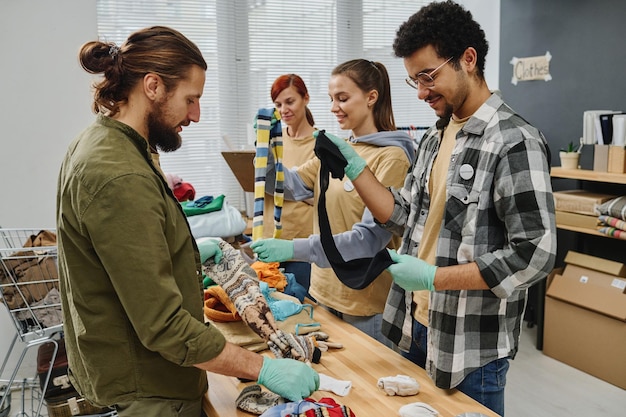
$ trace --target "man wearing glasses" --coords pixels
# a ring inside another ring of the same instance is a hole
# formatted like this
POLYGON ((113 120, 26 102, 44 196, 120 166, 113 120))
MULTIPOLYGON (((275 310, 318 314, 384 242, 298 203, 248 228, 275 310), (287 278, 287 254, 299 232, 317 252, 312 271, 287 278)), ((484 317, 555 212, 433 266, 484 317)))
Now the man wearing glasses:
POLYGON ((404 237, 399 252, 389 251, 394 264, 388 268, 394 280, 383 316, 383 332, 409 356, 418 352, 416 340, 422 338, 427 329, 415 318, 423 291, 429 291, 428 328, 426 369, 438 387, 458 389, 498 413, 504 416, 504 388, 509 362, 517 352, 527 288, 547 275, 554 265, 556 248, 554 205, 549 174, 549 150, 543 135, 505 104, 499 95, 491 93, 483 76, 488 46, 483 31, 468 12, 453 1, 426 5, 399 28, 394 44, 395 54, 403 59, 409 77, 406 81, 440 118, 436 125, 426 132, 419 145, 417 160, 402 189, 384 188, 355 153, 339 139, 331 137, 346 159, 351 181, 381 227, 404 237))

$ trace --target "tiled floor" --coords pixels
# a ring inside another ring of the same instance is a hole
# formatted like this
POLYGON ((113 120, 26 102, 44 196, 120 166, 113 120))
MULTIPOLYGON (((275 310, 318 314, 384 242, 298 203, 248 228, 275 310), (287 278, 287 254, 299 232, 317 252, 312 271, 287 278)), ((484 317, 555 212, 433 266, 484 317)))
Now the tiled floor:
MULTIPOLYGON (((616 417, 626 415, 626 391, 544 355, 542 351, 536 349, 536 327, 529 329, 524 325, 520 349, 508 372, 505 405, 506 417, 616 417)), ((615 360, 626 360, 624 356, 615 360)))

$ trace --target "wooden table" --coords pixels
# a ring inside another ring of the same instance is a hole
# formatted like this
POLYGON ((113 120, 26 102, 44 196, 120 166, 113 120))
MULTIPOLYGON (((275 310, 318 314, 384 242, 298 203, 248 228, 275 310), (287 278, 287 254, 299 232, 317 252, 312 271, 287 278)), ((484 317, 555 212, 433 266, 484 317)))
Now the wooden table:
MULTIPOLYGON (((343 343, 343 349, 332 349, 322 354, 321 363, 312 365, 316 371, 341 380, 348 380, 353 383, 349 395, 342 397, 327 391, 317 391, 310 397, 317 399, 324 397, 332 397, 339 403, 350 407, 357 417, 387 417, 398 416, 398 410, 403 405, 415 402, 427 403, 439 412, 439 417, 453 417, 466 412, 478 412, 488 416, 497 417, 497 414, 457 390, 443 390, 436 387, 424 370, 359 330, 337 318, 321 307, 314 307, 314 318, 323 324, 321 330, 330 335, 329 341, 343 343), (377 387, 377 382, 380 377, 394 376, 399 374, 408 375, 416 379, 421 387, 418 395, 403 397, 386 395, 384 391, 377 387)), ((209 402, 205 401, 204 410, 209 417, 249 417, 255 415, 236 409, 235 400, 242 389, 252 383, 241 383, 237 378, 208 373, 209 385, 209 402)))

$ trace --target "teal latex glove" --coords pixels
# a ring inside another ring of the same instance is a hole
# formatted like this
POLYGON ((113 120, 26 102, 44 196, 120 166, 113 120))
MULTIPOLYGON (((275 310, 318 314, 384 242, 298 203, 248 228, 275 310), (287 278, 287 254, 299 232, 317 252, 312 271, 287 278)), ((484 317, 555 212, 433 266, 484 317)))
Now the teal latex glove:
POLYGON ((292 359, 275 359, 264 357, 263 365, 259 374, 258 383, 264 386, 271 391, 291 401, 298 401, 309 396, 319 388, 319 374, 309 366, 303 362, 292 359))
POLYGON ((431 265, 422 260, 410 255, 400 255, 394 250, 387 249, 391 258, 395 263, 386 268, 390 272, 395 283, 407 291, 427 290, 434 291, 434 280, 437 266, 431 265))
POLYGON ((205 263, 209 258, 215 257, 215 263, 220 263, 223 255, 222 251, 219 246, 219 240, 215 239, 207 238, 202 238, 197 240, 197 245, 200 253, 201 259, 201 263, 205 263))
POLYGON ((261 239, 252 243, 249 247, 258 255, 258 259, 264 262, 283 262, 292 259, 294 255, 294 241, 271 238, 269 239, 261 239))
MULTIPOLYGON (((367 164, 365 160, 357 154, 355 150, 345 140, 338 137, 327 132, 324 132, 325 136, 329 138, 337 147, 346 160, 348 165, 344 169, 345 175, 352 181, 356 179, 363 171, 367 164)), ((316 131, 313 134, 316 140, 320 131, 316 131)))

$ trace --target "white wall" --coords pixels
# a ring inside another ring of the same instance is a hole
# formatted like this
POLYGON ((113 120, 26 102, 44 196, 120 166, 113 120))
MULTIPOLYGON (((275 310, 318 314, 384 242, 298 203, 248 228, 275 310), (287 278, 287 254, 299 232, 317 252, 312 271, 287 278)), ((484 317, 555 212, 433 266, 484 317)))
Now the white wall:
POLYGON ((68 144, 75 135, 94 119, 90 110, 91 96, 90 88, 91 78, 80 66, 77 59, 77 52, 82 43, 97 38, 96 0, 2 0, 0 7, 0 125, 2 129, 0 142, 0 227, 53 227, 55 222, 55 205, 57 173, 68 144))
MULTIPOLYGON (((54 227, 57 172, 68 144, 77 133, 89 124, 94 117, 90 110, 91 96, 90 89, 91 77, 78 65, 77 52, 82 43, 97 38, 96 0, 1 0, 0 9, 0 125, 3 129, 0 138, 0 227, 54 227)), ((0 305, 0 360, 4 359, 15 328, 5 308, 0 305)), ((31 349, 24 366, 32 366, 36 349, 31 349)), ((10 371, 17 355, 13 355, 6 372, 10 371)), ((21 353, 21 342, 14 352, 21 353)))
POLYGON ((486 59, 485 72, 485 76, 487 84, 492 90, 499 89, 499 71, 500 49, 500 0, 457 0, 459 4, 462 4, 467 10, 471 11, 473 18, 480 24, 486 35, 489 45, 489 51, 486 59))

